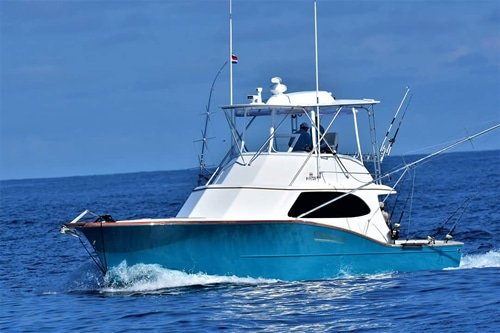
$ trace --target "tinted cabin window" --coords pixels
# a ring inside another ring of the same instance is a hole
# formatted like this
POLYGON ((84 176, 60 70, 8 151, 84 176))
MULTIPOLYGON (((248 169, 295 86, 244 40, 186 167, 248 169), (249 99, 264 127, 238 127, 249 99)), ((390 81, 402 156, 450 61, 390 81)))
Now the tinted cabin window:
MULTIPOLYGON (((370 213, 370 209, 364 201, 358 197, 352 194, 347 195, 303 217, 314 218, 341 218, 362 216, 370 213)), ((322 204, 341 196, 346 193, 338 192, 302 192, 288 213, 288 216, 293 217, 297 217, 304 213, 309 211, 322 204)))

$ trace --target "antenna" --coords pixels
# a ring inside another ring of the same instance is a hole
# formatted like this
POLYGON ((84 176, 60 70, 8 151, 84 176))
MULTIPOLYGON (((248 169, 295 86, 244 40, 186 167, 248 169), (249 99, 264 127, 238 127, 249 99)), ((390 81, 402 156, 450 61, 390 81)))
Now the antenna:
MULTIPOLYGON (((230 84, 230 105, 233 105, 233 40, 232 42, 233 36, 232 13, 232 0, 229 0, 229 56, 228 60, 229 64, 230 84)), ((232 126, 234 126, 236 121, 234 111, 230 116, 229 120, 232 126)), ((235 147, 236 141, 232 135, 231 137, 231 147, 235 147)))
MULTIPOLYGON (((315 44, 315 69, 316 97, 316 101, 318 105, 319 103, 319 79, 318 58, 318 42, 317 21, 317 1, 315 0, 314 3, 314 16, 315 44)), ((319 108, 318 111, 319 113, 319 108)))
POLYGON ((316 176, 319 181, 320 175, 320 139, 320 125, 319 118, 320 114, 319 103, 319 81, 318 58, 318 43, 317 20, 317 1, 315 0, 314 3, 314 27, 315 49, 315 66, 316 100, 316 115, 312 117, 315 124, 313 124, 312 129, 313 145, 317 151, 317 174, 316 176))
POLYGON ((232 36, 232 0, 229 0, 229 57, 228 59, 230 67, 229 73, 230 75, 230 105, 233 105, 233 66, 232 57, 233 53, 232 36))

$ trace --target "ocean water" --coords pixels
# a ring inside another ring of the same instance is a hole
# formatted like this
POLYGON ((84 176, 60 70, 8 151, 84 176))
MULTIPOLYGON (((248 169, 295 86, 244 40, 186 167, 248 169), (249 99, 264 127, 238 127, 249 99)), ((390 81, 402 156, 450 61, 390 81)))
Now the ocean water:
MULTIPOLYGON (((139 331, 162 332, 180 331, 195 332, 227 331, 300 332, 500 332, 500 215, 499 211, 500 151, 446 154, 415 169, 401 184, 401 195, 388 201, 388 212, 396 205, 392 219, 398 219, 403 209, 402 238, 437 234, 441 238, 456 220, 446 222, 452 214, 459 219, 454 232, 455 239, 465 242, 461 266, 456 269, 361 276, 347 276, 323 281, 291 282, 244 277, 211 276, 173 271, 154 265, 121 265, 103 277, 85 252, 76 238, 59 234, 59 225, 72 219, 86 208, 100 214, 110 214, 116 219, 174 216, 196 183, 196 170, 44 179, 1 181, 0 186, 0 331, 5 332, 134 332, 139 331)), ((390 157, 383 169, 388 170, 418 157, 390 157)))

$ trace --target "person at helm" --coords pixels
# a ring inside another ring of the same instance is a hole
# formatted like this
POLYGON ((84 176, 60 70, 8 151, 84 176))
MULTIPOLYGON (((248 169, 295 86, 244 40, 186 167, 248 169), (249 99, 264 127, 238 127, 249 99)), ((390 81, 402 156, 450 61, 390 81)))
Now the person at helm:
POLYGON ((295 133, 299 135, 299 136, 294 146, 293 151, 310 151, 312 148, 312 143, 311 136, 309 132, 309 125, 304 122, 299 125, 300 126, 299 130, 295 133))

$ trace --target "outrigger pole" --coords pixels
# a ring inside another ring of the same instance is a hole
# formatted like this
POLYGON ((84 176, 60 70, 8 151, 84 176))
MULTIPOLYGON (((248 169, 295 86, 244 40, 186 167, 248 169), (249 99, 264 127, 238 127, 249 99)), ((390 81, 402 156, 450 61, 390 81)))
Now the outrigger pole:
POLYGON ((425 156, 415 161, 382 176, 380 178, 386 178, 393 174, 405 170, 403 169, 408 169, 418 164, 420 164, 453 148, 465 142, 474 140, 476 138, 494 130, 500 128, 500 123, 495 125, 477 133, 473 135, 464 138, 450 145, 435 152, 425 156))
POLYGON ((465 142, 473 140, 480 136, 497 129, 500 128, 500 123, 495 125, 477 133, 473 135, 464 138, 450 145, 435 152, 425 156, 411 163, 405 165, 362 185, 339 196, 316 207, 298 216, 298 218, 302 218, 330 204, 364 188, 368 186, 392 175, 403 171, 405 173, 413 167, 419 164, 421 164, 465 142))
POLYGON ((210 90, 207 104, 205 114, 204 112, 205 118, 204 127, 202 131, 202 139, 194 141, 197 142, 202 142, 201 154, 199 156, 199 172, 198 179, 200 184, 202 179, 208 180, 208 176, 205 174, 207 170, 205 162, 206 160, 206 150, 208 150, 208 140, 214 137, 208 138, 207 135, 208 127, 208 123, 212 114, 210 110, 211 104, 212 95, 214 90, 215 84, 223 69, 227 65, 228 61, 225 61, 218 71, 213 80, 210 90))

